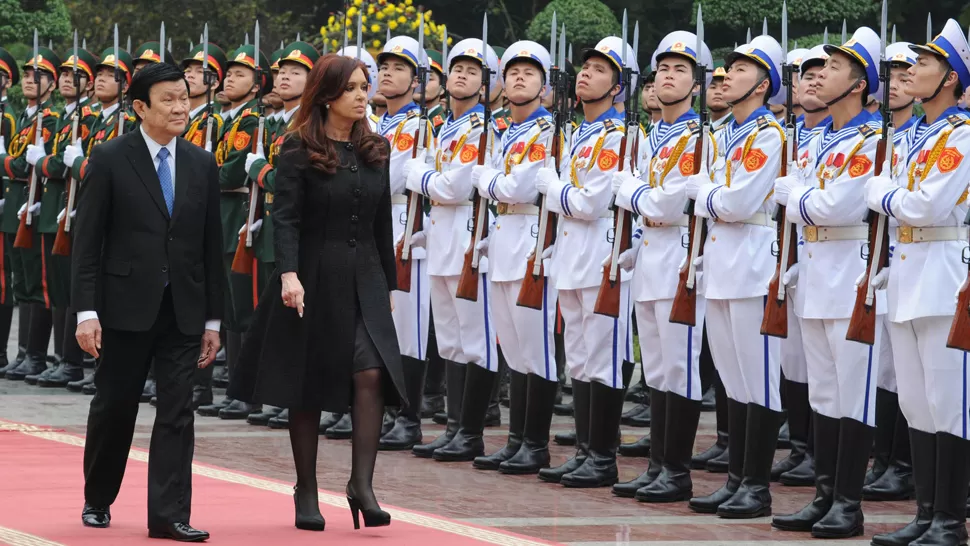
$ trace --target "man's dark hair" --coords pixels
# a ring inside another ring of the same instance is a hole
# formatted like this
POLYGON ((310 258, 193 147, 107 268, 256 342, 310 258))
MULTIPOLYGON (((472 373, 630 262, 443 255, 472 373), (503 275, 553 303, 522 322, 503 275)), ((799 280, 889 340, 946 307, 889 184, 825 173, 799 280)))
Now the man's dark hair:
POLYGON ((769 89, 765 94, 763 100, 763 105, 767 105, 773 91, 770 81, 770 73, 764 66, 757 62, 752 60, 752 62, 756 68, 758 82, 755 87, 759 86, 762 81, 767 80, 769 81, 769 89))
POLYGON ((180 69, 173 65, 166 63, 152 63, 144 68, 135 75, 128 90, 128 94, 132 101, 139 100, 143 102, 149 107, 151 107, 150 96, 150 91, 153 86, 159 83, 168 82, 175 82, 182 81, 186 86, 188 92, 188 83, 185 79, 184 73, 180 69))
POLYGON ((869 93, 869 84, 867 80, 867 74, 864 66, 856 59, 848 55, 844 55, 849 61, 850 78, 854 80, 861 80, 866 84, 860 98, 861 102, 864 108, 868 103, 869 93))

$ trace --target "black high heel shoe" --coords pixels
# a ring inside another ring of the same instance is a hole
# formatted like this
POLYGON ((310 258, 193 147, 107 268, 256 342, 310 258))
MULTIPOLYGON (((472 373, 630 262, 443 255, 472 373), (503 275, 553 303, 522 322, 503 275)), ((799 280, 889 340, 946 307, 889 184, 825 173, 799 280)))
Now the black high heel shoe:
POLYGON ((365 527, 375 527, 388 526, 391 521, 391 515, 379 508, 365 508, 352 491, 351 485, 348 483, 346 493, 348 503, 353 519, 355 531, 360 529, 359 518, 359 512, 363 512, 365 527))
POLYGON ((294 487, 295 519, 295 525, 298 529, 314 531, 325 531, 325 521, 319 510, 319 504, 311 499, 304 499, 301 503, 301 492, 298 487, 294 487))

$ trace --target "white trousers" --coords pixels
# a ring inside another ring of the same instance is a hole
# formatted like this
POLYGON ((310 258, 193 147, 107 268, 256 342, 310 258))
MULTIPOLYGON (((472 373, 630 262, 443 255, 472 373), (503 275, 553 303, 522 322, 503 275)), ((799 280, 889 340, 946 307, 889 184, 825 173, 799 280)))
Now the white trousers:
POLYGON ((724 385, 727 396, 738 402, 758 404, 774 411, 781 411, 779 384, 780 380, 780 344, 778 338, 761 335, 760 329, 763 318, 765 303, 765 297, 728 300, 707 299, 706 321, 709 343, 716 368, 724 385))
POLYGON ((892 349, 891 336, 889 332, 890 324, 890 320, 883 320, 881 342, 878 346, 879 358, 879 372, 877 378, 877 387, 884 390, 895 393, 897 392, 897 385, 895 368, 892 349))
POLYGON ((495 333, 489 312, 489 302, 490 292, 486 274, 482 274, 479 280, 479 292, 477 301, 473 302, 455 297, 460 276, 431 276, 431 301, 434 311, 435 328, 439 354, 443 359, 462 364, 472 363, 493 372, 498 370, 498 359, 495 333))
POLYGON ((870 346, 845 339, 850 319, 802 319, 802 326, 805 352, 808 364, 809 401, 812 408, 822 415, 832 418, 850 418, 870 426, 875 426, 875 395, 879 364, 879 348, 883 331, 884 316, 877 316, 875 345, 870 346))
POLYGON ((420 360, 426 359, 429 330, 431 295, 431 287, 426 265, 423 260, 411 259, 412 269, 412 284, 410 292, 393 291, 394 310, 392 314, 402 355, 420 360))
POLYGON ((793 313, 794 303, 790 301, 788 307, 788 337, 780 340, 781 368, 786 378, 790 381, 801 383, 808 383, 808 374, 800 319, 793 313))
POLYGON ((546 281, 543 292, 543 311, 516 305, 522 281, 499 282, 491 281, 491 312, 496 333, 504 355, 510 369, 523 374, 532 373, 550 381, 558 381, 555 357, 555 331, 557 290, 546 281))
POLYGON ((669 317, 674 300, 662 300, 635 302, 635 310, 644 378, 647 386, 661 391, 674 393, 692 400, 700 400, 703 394, 700 381, 699 362, 703 339, 703 328, 706 304, 703 297, 698 297, 696 309, 696 327, 670 322, 669 317))
POLYGON ((599 291, 598 287, 559 291, 559 305, 565 323, 564 342, 567 369, 571 378, 588 382, 595 381, 616 389, 624 388, 622 370, 624 360, 633 362, 632 349, 632 334, 630 322, 629 282, 621 282, 620 313, 617 319, 593 313, 593 309, 599 291))
POLYGON ((953 317, 925 317, 899 323, 890 324, 900 407, 910 426, 927 433, 945 432, 968 440, 968 382, 967 353, 946 347, 946 342, 953 317))

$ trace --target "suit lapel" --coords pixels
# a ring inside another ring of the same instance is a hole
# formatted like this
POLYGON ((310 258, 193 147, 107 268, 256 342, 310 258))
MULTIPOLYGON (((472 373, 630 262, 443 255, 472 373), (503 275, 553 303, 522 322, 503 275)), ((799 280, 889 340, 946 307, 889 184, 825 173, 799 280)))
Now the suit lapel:
POLYGON ((187 198, 189 185, 194 179, 189 158, 190 150, 187 149, 191 146, 182 138, 176 138, 175 192, 172 219, 173 223, 174 222, 187 198))
POLYGON ((132 166, 163 215, 168 219, 169 216, 160 185, 157 173, 154 167, 154 161, 149 152, 147 145, 139 131, 133 132, 129 138, 130 144, 128 158, 132 166))

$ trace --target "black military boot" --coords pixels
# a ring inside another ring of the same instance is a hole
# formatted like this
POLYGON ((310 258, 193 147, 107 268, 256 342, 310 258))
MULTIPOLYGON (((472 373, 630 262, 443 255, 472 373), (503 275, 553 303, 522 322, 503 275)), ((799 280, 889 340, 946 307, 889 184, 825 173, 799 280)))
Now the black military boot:
MULTIPOLYGON (((13 361, 5 362, 3 367, 0 370, 0 378, 4 378, 7 372, 12 371, 22 364, 26 356, 26 349, 29 332, 31 304, 21 303, 17 306, 19 311, 18 318, 18 351, 17 355, 13 361)), ((2 353, 6 356, 5 349, 2 353)), ((12 323, 12 315, 10 319, 12 323)))
POLYGON ((46 379, 61 368, 61 359, 57 359, 56 363, 50 367, 46 367, 41 373, 28 375, 24 377, 24 382, 29 385, 37 385, 41 379, 46 379))
POLYGON ((576 451, 574 456, 558 467, 542 469, 538 474, 539 479, 551 483, 559 483, 563 476, 579 468, 588 457, 589 443, 590 411, 590 383, 572 378, 573 401, 575 409, 574 420, 576 429, 575 436, 576 451))
POLYGON ((485 417, 483 423, 483 427, 497 427, 501 426, 501 409, 500 405, 501 393, 501 379, 504 372, 507 372, 507 366, 504 365, 504 359, 500 359, 499 364, 499 368, 492 383, 491 397, 485 413, 485 417))
POLYGON ((872 448, 872 465, 865 477, 865 487, 876 481, 889 467, 894 435, 897 429, 896 424, 897 415, 899 415, 898 394, 878 387, 876 391, 875 416, 876 430, 874 444, 872 448))
POLYGON ((871 542, 875 546, 907 546, 922 536, 930 527, 933 521, 936 486, 937 442, 935 434, 914 429, 909 430, 912 455, 913 471, 917 512, 914 520, 899 530, 888 533, 874 535, 871 542))
MULTIPOLYGON (((352 438, 353 428, 352 417, 349 407, 348 412, 343 414, 338 422, 325 431, 325 437, 332 440, 347 440, 352 438)), ((272 427, 273 420, 271 420, 271 425, 272 427)))
MULTIPOLYGON (((554 436, 553 440, 557 445, 566 446, 575 446, 577 442, 577 435, 575 430, 557 433, 554 436)), ((574 417, 576 415, 573 413, 574 417)))
MULTIPOLYGON (((908 422, 902 412, 898 411, 895 421, 895 431, 888 466, 882 474, 872 482, 864 486, 862 494, 864 500, 871 501, 891 501, 908 500, 914 495, 913 470, 908 422)), ((877 439, 879 432, 877 420, 877 439)))
POLYGON ((668 391, 666 398, 666 420, 663 462, 663 468, 659 476, 650 483, 636 492, 635 499, 641 502, 664 503, 686 501, 692 497, 692 482, 690 474, 690 461, 701 410, 701 403, 668 391))
POLYGON ((327 430, 339 422, 343 415, 342 413, 322 412, 319 425, 319 434, 324 435, 327 430))
MULTIPOLYGON (((669 407, 667 400, 668 392, 650 388, 651 405, 656 408, 654 417, 651 422, 647 445, 650 457, 648 468, 639 476, 632 481, 614 484, 611 491, 616 496, 626 498, 633 498, 638 490, 648 485, 661 474, 663 467, 663 457, 665 452, 666 430, 667 423, 666 414, 669 407)), ((622 454, 623 444, 620 448, 622 454)))
POLYGON ((651 452, 651 439, 650 434, 647 434, 630 443, 620 444, 617 450, 619 455, 626 457, 648 457, 651 452))
POLYGON ((780 475, 778 481, 784 485, 794 487, 811 487, 815 485, 815 464, 814 457, 816 436, 814 433, 815 420, 813 411, 810 419, 808 439, 805 456, 800 464, 780 475))
POLYGON ((774 454, 776 450, 779 425, 784 418, 784 414, 750 402, 748 406, 744 458, 743 478, 737 492, 728 500, 720 505, 717 510, 718 516, 729 519, 749 519, 771 515, 770 472, 774 454))
POLYGON ((435 450, 448 444, 454 437, 458 430, 462 412, 463 393, 467 372, 466 365, 446 360, 446 408, 447 412, 446 427, 443 433, 430 443, 415 445, 412 449, 412 455, 423 458, 431 458, 435 450))
POLYGON ((510 376, 509 395, 510 401, 509 424, 509 431, 507 443, 503 448, 491 455, 476 457, 473 463, 474 468, 485 470, 498 470, 501 463, 510 459, 518 452, 522 445, 528 406, 528 391, 529 375, 509 369, 510 376))
POLYGON ((94 387, 94 378, 96 370, 96 367, 95 370, 85 376, 80 380, 68 382, 65 387, 68 391, 75 392, 84 392, 84 389, 89 386, 94 387))
POLYGON ((706 462, 703 468, 712 473, 727 473, 729 461, 729 444, 727 440, 730 419, 728 413, 728 399, 723 384, 718 376, 714 384, 716 399, 716 408, 717 440, 713 449, 713 453, 704 452, 702 455, 706 458, 706 462), (717 450, 717 441, 721 441, 722 435, 724 439, 723 443, 724 449, 717 450))
POLYGON ((262 411, 248 415, 246 419, 247 423, 254 426, 268 426, 270 420, 283 412, 283 408, 263 404, 262 411))
POLYGON ((429 340, 427 369, 420 415, 421 419, 431 419, 435 413, 444 411, 445 407, 445 372, 446 366, 445 361, 438 356, 436 348, 433 355, 430 342, 429 340))
POLYGON ((937 460, 936 464, 934 514, 931 525, 919 538, 912 542, 910 546, 955 546, 968 544, 968 535, 966 524, 966 501, 968 493, 968 479, 970 479, 970 441, 958 437, 949 433, 939 432, 936 435, 937 447, 936 452, 937 460))
POLYGON ((54 355, 47 355, 47 362, 53 365, 45 369, 39 374, 35 374, 27 375, 24 379, 25 383, 31 385, 37 385, 41 379, 46 379, 59 370, 62 365, 64 350, 64 328, 66 309, 63 307, 51 308, 52 325, 54 349, 54 355))
POLYGON ((582 465, 577 469, 562 476, 560 482, 563 486, 575 488, 592 488, 613 486, 618 480, 618 471, 616 463, 616 448, 621 416, 625 393, 625 389, 617 389, 595 381, 590 383, 589 453, 582 465))
POLYGON ((402 360, 405 384, 409 405, 401 408, 394 421, 392 429, 381 437, 378 449, 392 451, 409 450, 421 443, 423 437, 421 427, 420 412, 425 384, 427 365, 426 361, 402 356, 402 360))
POLYGON ((691 462, 691 468, 696 469, 706 469, 709 461, 723 454, 727 448, 728 440, 727 430, 728 414, 726 399, 718 397, 718 390, 717 386, 718 378, 715 378, 715 383, 711 386, 716 401, 714 408, 716 423, 716 440, 714 444, 706 450, 692 457, 691 462))
POLYGON ((44 304, 31 304, 29 331, 27 339, 27 347, 26 358, 18 367, 11 371, 6 372, 5 376, 7 380, 22 381, 29 375, 38 375, 47 369, 47 349, 50 342, 52 326, 52 311, 46 308, 44 304))
POLYGON ((727 482, 719 489, 706 497, 697 497, 690 499, 688 506, 694 511, 700 513, 716 513, 720 505, 730 499, 737 491, 741 482, 744 468, 745 454, 745 445, 748 408, 746 404, 727 398, 728 414, 728 426, 729 430, 727 454, 729 460, 727 482))
POLYGON ((41 377, 38 381, 37 385, 44 388, 58 387, 62 388, 67 386, 69 382, 79 381, 84 378, 84 374, 83 369, 80 364, 69 361, 65 359, 61 363, 52 373, 45 378, 41 377))
POLYGON ((651 404, 640 403, 621 415, 621 424, 636 428, 645 428, 650 427, 652 415, 652 406, 653 402, 651 398, 651 404))
POLYGON ((284 408, 275 416, 270 418, 267 424, 268 427, 275 430, 285 430, 289 428, 289 409, 284 408))
POLYGON ((827 514, 812 527, 812 536, 816 538, 838 539, 855 537, 864 534, 864 517, 861 504, 863 486, 871 448, 875 434, 875 428, 853 419, 843 417, 840 422, 839 446, 833 504, 827 514))
POLYGON ((818 450, 815 460, 816 490, 815 497, 802 510, 790 515, 780 515, 772 518, 772 527, 785 531, 804 532, 810 532, 813 526, 828 513, 833 503, 836 473, 837 469, 839 445, 840 421, 814 412, 813 417, 813 432, 818 450))
POLYGON ((434 451, 433 457, 436 461, 447 462, 471 461, 484 453, 483 431, 486 418, 486 414, 494 393, 493 385, 498 379, 498 373, 490 371, 477 365, 469 363, 467 367, 459 430, 448 444, 434 451))
POLYGON ((230 405, 234 400, 225 395, 222 399, 209 405, 201 405, 196 411, 201 416, 214 417, 218 417, 220 411, 230 405))
POLYGON ((535 374, 528 374, 527 406, 524 429, 524 438, 521 446, 515 456, 499 464, 499 472, 503 474, 535 474, 549 466, 550 458, 548 447, 554 402, 558 389, 558 382, 547 380, 535 374))
POLYGON ((808 397, 808 384, 791 381, 786 379, 782 384, 786 392, 786 397, 791 447, 791 451, 788 456, 773 465, 771 469, 771 481, 778 481, 781 475, 795 468, 804 461, 807 455, 808 439, 812 412, 810 408, 808 397))
POLYGON ((84 354, 75 337, 76 329, 76 313, 71 309, 66 309, 62 319, 64 321, 62 351, 62 357, 58 368, 45 378, 38 379, 38 386, 46 388, 59 387, 64 387, 72 381, 78 381, 84 378, 84 373, 82 365, 84 354))

